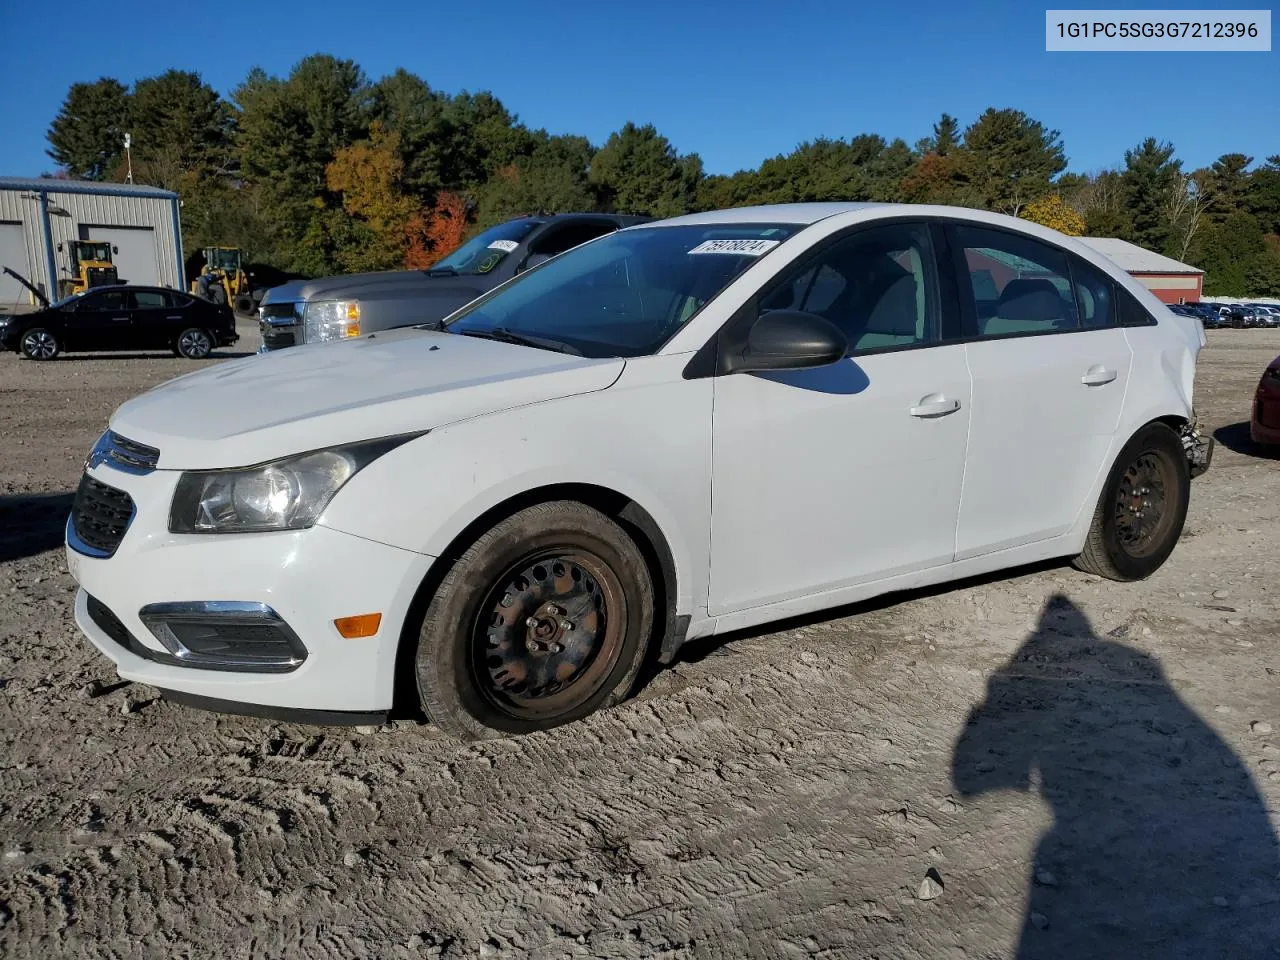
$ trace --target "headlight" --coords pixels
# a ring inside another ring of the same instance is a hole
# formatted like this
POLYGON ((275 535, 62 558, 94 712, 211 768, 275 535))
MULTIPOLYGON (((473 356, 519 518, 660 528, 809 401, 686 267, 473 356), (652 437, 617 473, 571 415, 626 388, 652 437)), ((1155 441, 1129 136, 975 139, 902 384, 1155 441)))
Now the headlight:
POLYGON ((410 434, 313 452, 249 468, 235 470, 185 473, 179 479, 172 503, 169 528, 172 533, 244 533, 304 529, 313 525, 336 493, 358 471, 378 457, 419 434, 410 434))
POLYGON ((305 343, 333 341, 360 336, 360 303, 354 300, 312 301, 306 304, 303 317, 305 343))

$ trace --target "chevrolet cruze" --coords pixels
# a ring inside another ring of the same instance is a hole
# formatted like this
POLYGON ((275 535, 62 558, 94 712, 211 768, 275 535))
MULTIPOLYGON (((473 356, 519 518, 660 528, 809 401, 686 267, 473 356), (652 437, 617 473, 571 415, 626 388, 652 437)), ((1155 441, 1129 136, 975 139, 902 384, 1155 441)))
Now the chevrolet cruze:
POLYGON ((624 699, 647 660, 668 662, 685 641, 910 588, 1061 556, 1101 576, 1126 581, 1150 576, 1169 556, 1183 527, 1192 477, 1206 468, 1213 448, 1195 430, 1192 385, 1204 333, 1197 319, 1176 316, 1112 262, 1079 242, 1021 219, 950 207, 838 203, 768 206, 698 214, 624 229, 559 255, 432 324, 224 363, 168 382, 121 406, 89 456, 67 528, 67 560, 78 583, 76 622, 122 675, 199 706, 330 722, 373 722, 407 689, 432 721, 464 739, 519 734, 569 722, 624 699))

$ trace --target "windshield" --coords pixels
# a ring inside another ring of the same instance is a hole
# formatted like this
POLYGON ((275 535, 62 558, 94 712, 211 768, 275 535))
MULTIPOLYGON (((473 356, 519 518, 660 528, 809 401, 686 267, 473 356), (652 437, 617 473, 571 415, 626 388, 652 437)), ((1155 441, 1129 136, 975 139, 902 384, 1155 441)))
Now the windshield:
POLYGON ((82 261, 111 262, 111 255, 108 243, 87 242, 79 244, 77 248, 77 260, 82 261))
POLYGON ((240 265, 240 254, 238 249, 222 249, 217 248, 209 250, 208 265, 211 270, 220 269, 230 273, 238 272, 240 265))
POLYGON ((711 224, 636 228, 611 234, 560 255, 474 302, 448 325, 449 332, 479 334, 496 332, 558 342, 588 357, 641 356, 654 352, 749 265, 801 228, 793 224, 711 224))
POLYGON ((430 271, 451 272, 463 275, 476 275, 488 273, 511 252, 516 249, 520 240, 543 222, 530 217, 501 224, 483 232, 464 244, 458 249, 434 265, 430 271))
POLYGON ((61 308, 84 297, 88 291, 79 291, 64 297, 51 303, 49 309, 61 308))

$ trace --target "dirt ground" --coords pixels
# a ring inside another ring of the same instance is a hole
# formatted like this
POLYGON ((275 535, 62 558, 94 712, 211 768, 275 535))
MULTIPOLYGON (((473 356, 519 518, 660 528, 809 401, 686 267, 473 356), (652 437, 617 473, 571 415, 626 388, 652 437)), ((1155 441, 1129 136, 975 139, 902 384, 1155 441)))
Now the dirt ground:
POLYGON ((461 747, 427 726, 403 722, 376 729, 303 727, 192 711, 118 678, 73 627, 73 588, 60 550, 63 522, 86 453, 117 403, 191 366, 172 357, 68 358, 42 365, 0 355, 0 950, 5 957, 778 957, 925 958, 1280 957, 1280 462, 1251 450, 1242 424, 1260 371, 1280 350, 1280 331, 1212 331, 1200 368, 1197 404, 1220 440, 1212 470, 1194 484, 1188 529, 1169 563, 1149 581, 1121 586, 1054 564, 844 609, 825 617, 695 645, 625 705, 572 726, 528 738, 461 747))

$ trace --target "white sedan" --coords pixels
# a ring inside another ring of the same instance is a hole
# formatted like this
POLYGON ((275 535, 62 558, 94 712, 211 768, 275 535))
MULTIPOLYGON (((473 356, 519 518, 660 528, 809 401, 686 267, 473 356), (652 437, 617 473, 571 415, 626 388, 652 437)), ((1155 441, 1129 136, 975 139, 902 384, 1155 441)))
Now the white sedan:
POLYGON ((366 724, 388 714, 402 688, 440 726, 465 739, 524 733, 572 721, 626 697, 648 657, 668 662, 683 642, 910 588, 1058 557, 1113 580, 1146 578, 1168 558, 1184 526, 1191 476, 1207 467, 1211 446, 1197 440, 1191 403, 1195 365, 1205 335, 1196 319, 1173 315, 1141 285, 1088 246, 1029 222, 963 208, 842 203, 769 206, 697 214, 625 229, 567 252, 499 286, 439 324, 239 360, 180 377, 121 406, 89 458, 67 529, 67 558, 78 583, 76 622, 125 678, 147 683, 184 702, 248 713, 366 724))

